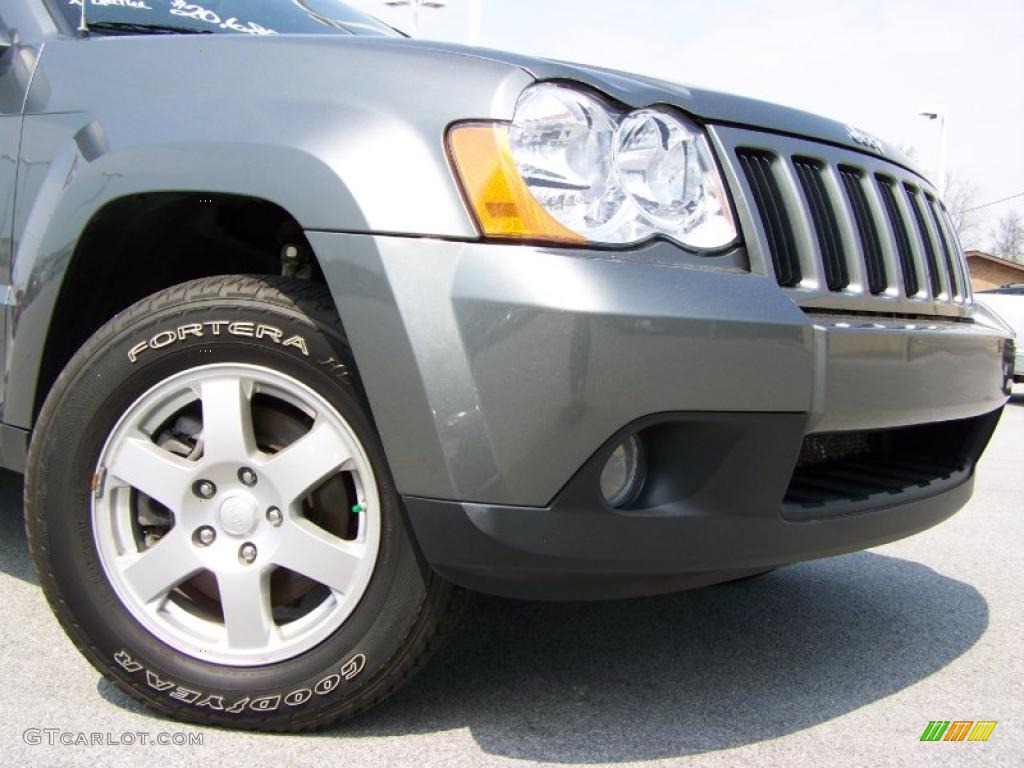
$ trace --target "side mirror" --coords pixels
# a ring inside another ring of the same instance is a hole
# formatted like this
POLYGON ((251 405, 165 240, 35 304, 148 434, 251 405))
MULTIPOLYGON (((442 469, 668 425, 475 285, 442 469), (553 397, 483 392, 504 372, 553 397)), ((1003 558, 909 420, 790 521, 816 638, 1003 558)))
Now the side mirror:
POLYGON ((13 47, 13 40, 8 30, 0 24, 0 59, 13 47))

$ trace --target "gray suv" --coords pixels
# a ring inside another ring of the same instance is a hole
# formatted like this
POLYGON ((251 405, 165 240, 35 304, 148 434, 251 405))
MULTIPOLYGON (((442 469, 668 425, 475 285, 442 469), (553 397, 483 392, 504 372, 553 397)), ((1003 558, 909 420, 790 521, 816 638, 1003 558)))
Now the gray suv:
POLYGON ((283 730, 311 729, 363 711, 400 687, 454 624, 467 589, 530 599, 599 599, 692 588, 892 541, 945 520, 969 499, 976 464, 1007 400, 1013 348, 1008 328, 973 301, 962 251, 937 191, 901 154, 861 130, 779 106, 597 68, 409 39, 333 0, 3 0, 0 9, 0 291, 3 301, 0 464, 24 472, 29 545, 46 597, 73 643, 115 685, 168 716, 223 726, 283 730))

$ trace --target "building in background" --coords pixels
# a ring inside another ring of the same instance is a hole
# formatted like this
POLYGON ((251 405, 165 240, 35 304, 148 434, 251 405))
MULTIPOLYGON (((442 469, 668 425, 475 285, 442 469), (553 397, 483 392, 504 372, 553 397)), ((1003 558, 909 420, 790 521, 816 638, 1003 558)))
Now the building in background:
POLYGON ((1010 261, 976 250, 968 250, 966 254, 973 290, 978 291, 988 290, 1015 283, 1024 284, 1024 264, 1010 261))

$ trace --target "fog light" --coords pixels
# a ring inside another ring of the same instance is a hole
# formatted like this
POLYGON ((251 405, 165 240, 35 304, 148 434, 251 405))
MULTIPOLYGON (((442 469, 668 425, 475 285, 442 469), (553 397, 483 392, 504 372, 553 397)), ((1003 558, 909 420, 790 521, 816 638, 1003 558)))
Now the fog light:
POLYGON ((601 491, 606 502, 609 506, 617 508, 623 507, 635 500, 643 484, 644 478, 643 458, 640 444, 635 436, 631 436, 615 448, 604 467, 600 479, 601 491))

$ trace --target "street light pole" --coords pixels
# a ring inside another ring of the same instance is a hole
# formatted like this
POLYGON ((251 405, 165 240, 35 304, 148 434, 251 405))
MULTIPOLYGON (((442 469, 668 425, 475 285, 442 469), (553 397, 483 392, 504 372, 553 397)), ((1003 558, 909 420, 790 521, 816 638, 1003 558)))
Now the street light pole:
POLYGON ((413 37, 417 37, 419 29, 419 14, 420 8, 443 8, 446 4, 446 0, 384 0, 385 5, 394 7, 411 6, 412 14, 412 24, 411 33, 413 37))
POLYGON ((940 131, 938 156, 936 185, 944 195, 947 182, 946 176, 948 165, 948 120, 946 110, 935 107, 929 107, 919 114, 929 120, 938 120, 940 131))

